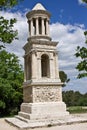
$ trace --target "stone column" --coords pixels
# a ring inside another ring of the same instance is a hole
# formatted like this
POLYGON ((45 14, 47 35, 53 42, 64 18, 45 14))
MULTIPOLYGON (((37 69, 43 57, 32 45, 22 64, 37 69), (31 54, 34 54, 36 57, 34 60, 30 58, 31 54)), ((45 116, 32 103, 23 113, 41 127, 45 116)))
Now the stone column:
POLYGON ((37 65, 36 61, 37 63, 36 58, 35 51, 32 51, 32 64, 31 69, 32 75, 32 79, 36 79, 36 74, 37 70, 36 69, 37 65))
POLYGON ((55 52, 55 78, 58 79, 59 77, 59 72, 58 59, 57 52, 55 52))
POLYGON ((24 57, 24 82, 26 82, 26 57, 24 57))
POLYGON ((49 20, 47 18, 46 23, 46 34, 49 35, 49 20))
POLYGON ((41 58, 38 58, 38 77, 40 80, 41 76, 41 58))
POLYGON ((29 36, 31 36, 30 29, 31 28, 30 25, 30 20, 27 21, 29 25, 29 36))
POLYGON ((26 57, 26 80, 28 80, 28 73, 29 69, 28 62, 28 57, 26 57))
POLYGON ((45 30, 44 27, 45 29, 44 24, 44 18, 42 18, 42 35, 46 34, 45 33, 45 30))
POLYGON ((54 58, 55 57, 51 56, 50 63, 50 78, 55 78, 55 69, 54 71, 55 66, 54 62, 54 58))
POLYGON ((32 37, 33 33, 33 19, 31 19, 30 24, 30 34, 32 37))
POLYGON ((36 19, 36 35, 40 34, 39 33, 39 29, 38 26, 39 28, 38 23, 38 16, 36 19))

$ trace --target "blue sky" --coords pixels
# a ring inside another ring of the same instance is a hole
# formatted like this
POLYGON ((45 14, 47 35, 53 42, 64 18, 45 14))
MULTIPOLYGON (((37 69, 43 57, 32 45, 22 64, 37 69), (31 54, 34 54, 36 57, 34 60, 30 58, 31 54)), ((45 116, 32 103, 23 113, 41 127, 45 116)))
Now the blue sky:
POLYGON ((85 4, 80 0, 23 0, 25 1, 21 3, 16 7, 13 10, 5 12, 0 12, 0 15, 2 15, 6 18, 10 19, 11 18, 17 18, 18 22, 16 23, 14 28, 18 30, 19 34, 19 40, 14 41, 13 44, 9 45, 7 45, 7 49, 8 51, 16 54, 19 58, 21 62, 22 65, 24 63, 23 58, 24 52, 22 48, 26 43, 29 36, 28 29, 28 25, 26 17, 26 13, 32 9, 35 4, 40 3, 51 13, 50 28, 50 34, 52 38, 52 40, 60 42, 57 48, 57 49, 59 53, 59 69, 65 71, 68 76, 70 79, 70 81, 64 89, 65 90, 72 90, 79 91, 82 93, 86 93, 87 91, 87 78, 81 79, 77 79, 76 77, 78 73, 78 72, 75 68, 80 59, 75 58, 74 54, 77 46, 84 46, 85 39, 84 34, 83 34, 86 29, 87 31, 87 9, 85 4))
POLYGON ((80 1, 82 0, 50 0, 52 1, 48 0, 24 0, 24 2, 22 2, 19 6, 19 7, 21 10, 21 11, 25 9, 26 8, 32 9, 33 6, 37 3, 38 3, 38 2, 43 4, 46 9, 50 12, 51 12, 52 16, 51 19, 51 23, 58 21, 64 23, 64 24, 71 23, 71 24, 76 23, 80 23, 80 24, 84 23, 87 28, 87 9, 84 4, 81 4, 80 1))

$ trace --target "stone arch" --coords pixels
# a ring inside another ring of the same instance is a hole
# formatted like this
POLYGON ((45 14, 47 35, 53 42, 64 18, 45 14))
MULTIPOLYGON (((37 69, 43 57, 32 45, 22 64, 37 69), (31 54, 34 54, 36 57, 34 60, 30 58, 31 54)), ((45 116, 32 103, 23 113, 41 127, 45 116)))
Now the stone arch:
POLYGON ((41 55, 41 76, 44 77, 50 77, 50 60, 48 55, 44 53, 44 54, 41 55))
POLYGON ((42 55, 47 55, 49 58, 50 61, 51 57, 50 53, 49 53, 45 51, 42 51, 44 52, 40 52, 38 55, 38 58, 41 58, 42 55))

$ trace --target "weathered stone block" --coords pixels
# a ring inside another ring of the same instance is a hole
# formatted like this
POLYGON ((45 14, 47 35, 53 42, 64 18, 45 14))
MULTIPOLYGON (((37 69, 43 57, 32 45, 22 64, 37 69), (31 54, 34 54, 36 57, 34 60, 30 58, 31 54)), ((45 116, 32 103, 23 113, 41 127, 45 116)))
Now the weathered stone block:
POLYGON ((69 114, 70 113, 66 112, 66 106, 64 102, 47 102, 41 103, 42 102, 38 103, 22 103, 21 108, 21 112, 19 112, 19 116, 21 116, 25 118, 33 120, 40 119, 44 119, 47 118, 45 119, 50 118, 59 118, 61 116, 65 116, 69 114))
POLYGON ((27 103, 31 103, 34 102, 32 103, 43 102, 55 102, 62 101, 61 86, 59 85, 60 86, 56 85, 52 84, 54 85, 47 85, 49 84, 45 85, 43 83, 42 87, 41 85, 36 86, 38 85, 30 86, 32 85, 29 86, 28 84, 28 86, 23 88, 23 94, 24 102, 27 103))

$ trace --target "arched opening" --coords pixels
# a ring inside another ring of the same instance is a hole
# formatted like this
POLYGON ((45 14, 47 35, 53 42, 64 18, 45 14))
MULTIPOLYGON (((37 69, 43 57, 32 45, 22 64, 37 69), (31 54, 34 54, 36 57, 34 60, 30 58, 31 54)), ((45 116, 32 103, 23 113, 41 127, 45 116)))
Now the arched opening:
POLYGON ((41 57, 41 73, 42 77, 50 77, 50 69, 49 60, 49 56, 45 54, 44 53, 41 57))

